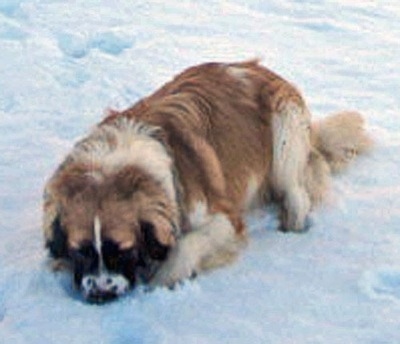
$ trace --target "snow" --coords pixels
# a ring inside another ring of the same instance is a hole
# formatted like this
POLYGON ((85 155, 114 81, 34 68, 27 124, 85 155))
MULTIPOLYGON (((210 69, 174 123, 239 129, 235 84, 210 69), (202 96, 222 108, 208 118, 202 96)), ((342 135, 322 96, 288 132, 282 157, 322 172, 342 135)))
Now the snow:
POLYGON ((116 1, 0 0, 0 343, 208 343, 400 343, 400 79, 398 74, 400 50, 400 4, 393 0, 372 1, 220 0, 195 1, 125 0, 116 1), (85 304, 72 290, 70 276, 51 272, 47 266, 41 231, 41 196, 44 182, 76 141, 103 117, 105 108, 123 109, 154 90, 184 68, 205 61, 233 61, 263 56, 263 63, 300 86, 316 119, 340 109, 357 109, 364 114, 377 145, 371 154, 358 160, 346 173, 336 178, 328 204, 314 211, 311 231, 304 235, 284 234, 277 231, 277 217, 272 207, 249 218, 250 243, 238 261, 232 266, 203 275, 178 287, 173 291, 161 288, 150 293, 140 288, 116 302, 101 306, 85 304))

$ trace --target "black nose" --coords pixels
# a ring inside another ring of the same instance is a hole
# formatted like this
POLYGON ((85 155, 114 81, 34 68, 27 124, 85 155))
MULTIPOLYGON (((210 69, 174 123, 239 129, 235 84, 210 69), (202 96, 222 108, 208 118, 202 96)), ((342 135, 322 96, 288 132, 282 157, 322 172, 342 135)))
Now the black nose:
POLYGON ((97 290, 90 293, 86 296, 86 301, 92 304, 102 304, 115 300, 118 296, 115 292, 109 291, 103 291, 97 290))

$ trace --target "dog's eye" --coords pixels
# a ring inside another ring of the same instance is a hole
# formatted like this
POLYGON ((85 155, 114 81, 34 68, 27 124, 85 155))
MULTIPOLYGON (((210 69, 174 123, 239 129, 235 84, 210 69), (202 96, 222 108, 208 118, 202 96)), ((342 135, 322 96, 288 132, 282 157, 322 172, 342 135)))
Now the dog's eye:
POLYGON ((146 222, 141 222, 141 229, 143 236, 143 240, 148 254, 152 259, 159 260, 165 260, 167 256, 169 250, 168 246, 164 245, 157 240, 155 233, 155 229, 152 223, 146 222))
POLYGON ((87 272, 92 272, 97 270, 99 263, 99 257, 96 250, 92 244, 82 245, 79 249, 71 249, 69 253, 71 258, 74 263, 75 273, 80 274, 87 272))
POLYGON ((118 271, 128 264, 132 266, 136 265, 138 260, 138 253, 136 249, 132 248, 123 250, 119 249, 119 245, 112 241, 108 240, 103 243, 102 247, 102 251, 105 264, 107 268, 114 271, 118 271))
POLYGON ((121 250, 119 253, 119 259, 122 260, 136 260, 138 255, 137 252, 137 250, 133 249, 129 249, 125 250, 121 250))
POLYGON ((115 257, 118 256, 119 250, 119 249, 118 245, 114 242, 110 240, 107 240, 102 243, 102 250, 103 256, 111 256, 115 257))
POLYGON ((95 248, 92 243, 82 243, 79 248, 75 249, 70 249, 69 251, 71 258, 77 261, 83 262, 86 261, 92 261, 97 259, 98 255, 95 248))

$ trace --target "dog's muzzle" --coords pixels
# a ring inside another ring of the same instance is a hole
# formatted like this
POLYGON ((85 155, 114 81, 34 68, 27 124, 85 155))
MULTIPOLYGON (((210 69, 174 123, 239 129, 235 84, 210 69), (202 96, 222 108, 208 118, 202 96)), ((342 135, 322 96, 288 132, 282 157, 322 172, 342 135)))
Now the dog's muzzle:
POLYGON ((102 303, 113 300, 127 292, 129 289, 130 284, 128 280, 123 276, 119 274, 115 274, 103 272, 97 275, 91 274, 84 276, 81 283, 81 288, 83 295, 88 302, 95 303, 102 303))

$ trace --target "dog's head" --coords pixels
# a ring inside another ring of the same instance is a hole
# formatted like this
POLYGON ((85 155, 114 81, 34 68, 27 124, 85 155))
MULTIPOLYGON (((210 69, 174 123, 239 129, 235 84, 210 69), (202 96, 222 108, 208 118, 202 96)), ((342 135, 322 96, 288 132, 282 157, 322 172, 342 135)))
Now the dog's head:
POLYGON ((53 258, 65 260, 70 263, 76 287, 81 290, 86 299, 93 302, 103 302, 123 294, 137 283, 138 279, 148 280, 167 255, 169 250, 175 243, 177 220, 177 210, 161 183, 144 170, 134 166, 126 166, 110 174, 105 174, 99 169, 72 162, 60 170, 47 185, 45 193, 44 216, 44 227, 47 246, 53 258))

